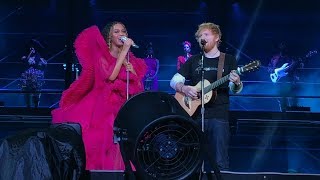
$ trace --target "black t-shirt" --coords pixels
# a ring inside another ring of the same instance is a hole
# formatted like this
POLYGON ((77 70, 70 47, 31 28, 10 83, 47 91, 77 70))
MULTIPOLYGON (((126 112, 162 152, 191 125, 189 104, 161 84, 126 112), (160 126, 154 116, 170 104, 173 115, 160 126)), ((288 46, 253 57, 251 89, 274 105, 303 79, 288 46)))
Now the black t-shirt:
MULTIPOLYGON (((229 80, 217 88, 217 96, 215 101, 213 97, 205 106, 205 119, 212 118, 217 118, 228 119, 229 105, 229 80)), ((186 78, 186 80, 189 80, 188 85, 194 86, 201 81, 202 72, 201 71, 201 59, 202 55, 198 54, 200 55, 195 55, 189 58, 189 59, 186 63, 182 65, 178 72, 180 74, 186 78)), ((204 57, 204 79, 208 80, 211 84, 217 80, 217 72, 219 57, 213 58, 208 58, 204 57)), ((231 71, 237 69, 237 63, 236 59, 232 55, 226 54, 224 64, 223 72, 221 77, 228 75, 231 71)), ((200 109, 201 111, 201 104, 193 116, 193 117, 197 119, 201 118, 200 109)))

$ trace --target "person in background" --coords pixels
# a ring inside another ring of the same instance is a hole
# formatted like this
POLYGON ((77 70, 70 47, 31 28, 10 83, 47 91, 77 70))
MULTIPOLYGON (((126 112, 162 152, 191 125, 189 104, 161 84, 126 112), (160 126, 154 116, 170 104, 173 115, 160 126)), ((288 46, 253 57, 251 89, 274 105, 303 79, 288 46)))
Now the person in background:
POLYGON ((21 89, 24 93, 25 101, 28 108, 32 107, 38 108, 40 103, 40 98, 41 94, 40 92, 45 82, 44 77, 44 72, 45 68, 47 65, 47 61, 43 58, 41 57, 40 53, 40 49, 44 49, 44 47, 40 42, 35 39, 32 39, 29 44, 29 46, 28 51, 29 49, 28 55, 22 57, 21 59, 27 66, 27 70, 24 71, 21 76, 21 85, 20 83, 21 89))
POLYGON ((159 61, 158 59, 154 57, 154 53, 152 45, 152 43, 150 42, 147 48, 146 55, 148 57, 144 58, 146 65, 147 63, 148 69, 146 75, 144 78, 143 83, 144 81, 144 88, 146 91, 151 90, 158 90, 158 77, 159 65, 159 61))
POLYGON ((182 43, 184 51, 184 55, 180 56, 178 56, 177 61, 177 70, 181 69, 180 68, 192 55, 190 54, 191 50, 191 43, 189 41, 185 41, 182 43))
MULTIPOLYGON (((281 79, 279 79, 273 84, 273 88, 275 88, 278 92, 279 98, 277 98, 279 109, 282 114, 282 119, 287 120, 287 111, 298 111, 299 109, 297 96, 299 91, 301 91, 300 87, 298 83, 302 70, 298 71, 297 68, 304 68, 304 61, 310 57, 316 52, 311 51, 303 58, 298 58, 293 55, 294 53, 292 49, 288 46, 287 42, 283 41, 278 44, 278 52, 274 54, 270 60, 268 67, 268 73, 275 73, 275 69, 280 68, 284 70, 281 79)), ((307 145, 302 141, 295 138, 298 135, 294 132, 288 127, 283 128, 283 134, 282 134, 285 139, 283 145, 286 146, 287 164, 287 173, 296 173, 301 172, 305 160, 304 153, 300 150, 308 149, 307 145)))
POLYGON ((277 84, 273 87, 277 89, 280 96, 280 98, 278 98, 279 108, 281 112, 285 112, 288 108, 289 107, 294 107, 298 105, 298 99, 296 98, 295 97, 298 90, 297 81, 298 83, 299 79, 297 68, 302 66, 302 64, 298 63, 298 60, 294 57, 290 55, 291 53, 288 47, 286 42, 282 41, 278 46, 279 52, 273 55, 268 65, 268 72, 272 74, 273 73, 275 73, 275 69, 282 67, 280 66, 285 66, 282 72, 283 77, 275 82, 277 84), (282 86, 279 86, 282 84, 276 82, 283 82, 282 86))

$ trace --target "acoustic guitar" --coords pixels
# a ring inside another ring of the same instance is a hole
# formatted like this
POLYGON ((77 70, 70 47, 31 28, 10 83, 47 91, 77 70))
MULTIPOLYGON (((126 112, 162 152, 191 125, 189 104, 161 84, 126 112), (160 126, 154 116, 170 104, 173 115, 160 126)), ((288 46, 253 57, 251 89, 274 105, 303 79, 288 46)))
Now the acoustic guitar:
MULTIPOLYGON (((200 104, 201 106, 201 99, 195 99, 195 100, 190 97, 186 96, 184 93, 178 92, 175 94, 175 98, 186 112, 191 116, 192 116, 197 109, 200 104)), ((217 95, 217 91, 214 90, 229 80, 230 73, 220 79, 210 84, 210 82, 209 81, 205 79, 204 82, 204 102, 205 104, 211 100, 212 98, 216 99, 217 95)), ((236 73, 240 75, 246 72, 252 71, 259 68, 261 64, 259 60, 255 60, 257 61, 253 61, 248 64, 244 66, 240 67, 237 68, 236 73)), ((197 83, 197 85, 193 87, 195 87, 199 90, 201 95, 201 81, 197 83)))

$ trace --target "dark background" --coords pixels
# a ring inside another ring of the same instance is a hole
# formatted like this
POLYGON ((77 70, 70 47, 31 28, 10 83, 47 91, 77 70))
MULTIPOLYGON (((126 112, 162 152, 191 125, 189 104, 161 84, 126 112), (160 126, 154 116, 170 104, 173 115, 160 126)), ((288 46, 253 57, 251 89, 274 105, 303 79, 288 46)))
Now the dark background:
MULTIPOLYGON (((141 48, 131 50, 139 57, 145 57, 146 45, 152 41, 155 55, 160 60, 159 84, 159 90, 173 93, 168 82, 176 71, 176 58, 183 53, 182 43, 185 39, 192 43, 192 54, 201 52, 195 40, 194 35, 198 25, 203 22, 213 22, 219 24, 222 30, 222 43, 219 49, 237 57, 238 65, 244 65, 255 59, 261 60, 263 67, 258 71, 241 76, 246 86, 241 96, 256 94, 263 96, 277 96, 277 91, 270 81, 266 67, 272 55, 276 53, 278 44, 282 41, 286 41, 293 57, 302 57, 310 50, 319 49, 320 43, 319 33, 320 29, 320 21, 319 2, 315 0, 296 1, 258 0, 201 0, 187 0, 135 1, 125 0, 121 1, 99 0, 19 0, 7 1, 1 0, 0 12, 0 85, 2 89, 18 89, 20 75, 25 68, 22 64, 20 58, 26 54, 26 43, 33 38, 38 40, 46 47, 41 54, 49 63, 45 75, 47 79, 44 89, 51 90, 62 90, 70 84, 73 80, 70 69, 64 70, 62 65, 66 62, 69 68, 72 63, 78 63, 73 53, 72 44, 77 34, 83 29, 92 25, 98 25, 101 29, 110 21, 122 21, 126 26, 130 36, 141 48)), ((305 98, 301 98, 301 106, 311 106, 313 111, 320 111, 316 105, 318 101, 311 97, 318 96, 319 82, 319 54, 308 61, 302 72, 300 82, 302 89, 297 95, 305 98)), ((277 110, 277 106, 272 98, 246 98, 236 96, 231 108, 243 110, 277 110)), ((18 94, 3 94, 0 98, 8 106, 23 106, 23 100, 18 94)), ((60 94, 42 95, 40 106, 49 107, 55 107, 60 98, 60 94)))

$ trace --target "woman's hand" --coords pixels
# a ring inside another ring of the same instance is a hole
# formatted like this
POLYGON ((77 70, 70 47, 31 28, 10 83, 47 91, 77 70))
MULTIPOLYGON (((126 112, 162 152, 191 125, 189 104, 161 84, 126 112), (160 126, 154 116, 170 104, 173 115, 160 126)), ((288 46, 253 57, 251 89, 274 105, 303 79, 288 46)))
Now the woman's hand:
POLYGON ((126 68, 126 72, 127 71, 131 72, 136 75, 136 73, 133 67, 133 65, 129 62, 124 61, 126 62, 123 63, 126 68))
POLYGON ((127 37, 125 37, 125 40, 123 42, 123 47, 126 49, 130 49, 130 48, 134 43, 132 39, 127 37))

